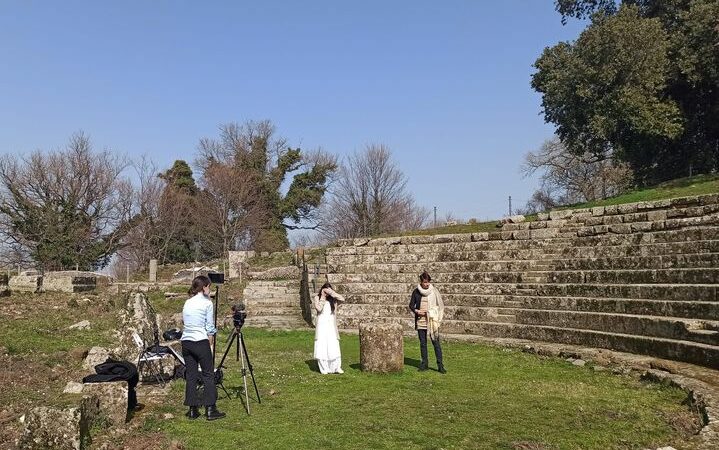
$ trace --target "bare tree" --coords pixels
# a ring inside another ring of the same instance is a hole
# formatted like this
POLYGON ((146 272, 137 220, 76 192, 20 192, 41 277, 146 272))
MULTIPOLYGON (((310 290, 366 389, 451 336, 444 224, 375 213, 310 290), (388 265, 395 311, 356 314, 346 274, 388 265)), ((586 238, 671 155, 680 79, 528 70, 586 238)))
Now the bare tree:
POLYGON ((36 151, 25 157, 6 155, 0 159, 0 231, 5 245, 20 253, 29 255, 40 268, 55 269, 78 266, 86 269, 104 266, 119 247, 121 238, 127 230, 132 201, 132 185, 121 175, 126 167, 125 159, 108 151, 94 152, 88 137, 82 133, 73 134, 65 149, 46 153, 36 151))
POLYGON ((267 220, 266 211, 259 203, 253 202, 254 186, 242 181, 247 178, 245 171, 240 168, 213 161, 205 165, 200 184, 202 188, 197 201, 197 207, 195 213, 198 225, 204 235, 199 238, 207 253, 217 255, 224 255, 227 251, 242 248, 248 248, 250 244, 250 230, 258 228, 267 220))
POLYGON ((176 227, 172 227, 173 221, 163 222, 163 207, 172 202, 163 201, 163 193, 167 183, 159 176, 158 168, 148 156, 144 155, 130 164, 135 172, 136 186, 134 191, 132 215, 127 232, 122 240, 122 244, 117 254, 120 275, 124 275, 124 270, 128 267, 133 272, 147 268, 150 259, 163 259, 163 246, 168 240, 168 236, 172 236, 176 227))
POLYGON ((341 169, 330 199, 324 211, 325 222, 322 231, 330 238, 346 238, 362 236, 368 236, 419 228, 423 226, 428 216, 428 211, 416 205, 414 199, 406 190, 407 179, 396 164, 392 161, 390 150, 383 145, 370 145, 362 152, 351 155, 341 169))
MULTIPOLYGON (((205 177, 217 165, 224 166, 235 182, 245 184, 250 191, 243 193, 243 203, 232 205, 232 220, 257 217, 260 210, 264 221, 250 220, 246 222, 252 247, 257 250, 281 250, 288 247, 287 229, 316 229, 319 225, 317 211, 336 166, 336 158, 320 150, 308 154, 288 146, 286 139, 276 135, 274 125, 269 121, 254 122, 250 121, 243 124, 230 123, 220 126, 220 139, 201 139, 199 147, 199 156, 196 162, 205 177), (292 179, 286 192, 282 192, 286 178, 291 175, 292 179)), ((238 197, 236 193, 220 193, 226 199, 238 197)), ((221 188, 222 184, 215 183, 216 188, 221 188)))
POLYGON ((610 155, 601 159, 591 154, 576 155, 568 151, 558 138, 553 138, 545 142, 537 152, 530 152, 526 154, 521 169, 525 177, 529 176, 539 171, 543 172, 540 177, 541 185, 527 204, 527 210, 562 204, 567 204, 601 199, 617 195, 627 190, 631 185, 633 177, 632 171, 626 163, 615 162, 610 155))

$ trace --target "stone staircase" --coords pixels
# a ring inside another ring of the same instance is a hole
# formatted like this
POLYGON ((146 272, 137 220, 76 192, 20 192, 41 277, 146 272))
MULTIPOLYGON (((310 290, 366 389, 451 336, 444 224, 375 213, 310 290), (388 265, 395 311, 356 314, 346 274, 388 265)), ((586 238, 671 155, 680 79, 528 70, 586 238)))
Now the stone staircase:
POLYGON ((703 196, 584 209, 557 211, 541 215, 538 221, 504 225, 500 232, 472 234, 348 240, 328 249, 329 279, 348 301, 337 313, 340 326, 353 329, 366 320, 401 323, 408 331, 414 327, 407 305, 419 273, 427 269, 443 295, 446 308, 444 333, 514 338, 593 346, 684 361, 719 369, 719 195, 703 196))
POLYGON ((246 320, 246 326, 274 329, 295 329, 309 327, 303 319, 300 304, 300 280, 296 280, 264 281, 249 281, 243 292, 243 297, 248 316, 246 320))

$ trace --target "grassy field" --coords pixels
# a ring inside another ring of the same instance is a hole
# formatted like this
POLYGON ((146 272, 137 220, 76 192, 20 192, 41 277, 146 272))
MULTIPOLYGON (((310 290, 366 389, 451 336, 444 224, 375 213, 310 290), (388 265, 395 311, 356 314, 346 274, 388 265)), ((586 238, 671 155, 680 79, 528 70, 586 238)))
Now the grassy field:
MULTIPOLYGON (((681 403, 687 396, 681 391, 572 365, 563 360, 542 358, 517 351, 486 346, 451 342, 444 343, 445 360, 449 373, 444 376, 435 371, 417 372, 419 349, 416 340, 405 340, 405 371, 392 375, 367 374, 360 371, 358 336, 346 335, 341 339, 344 375, 320 375, 311 359, 313 338, 311 332, 271 332, 248 328, 245 336, 262 399, 261 405, 251 398, 251 415, 246 415, 241 399, 221 399, 217 405, 228 414, 228 418, 214 422, 186 420, 182 414, 183 382, 176 383, 166 404, 147 420, 145 428, 148 432, 158 430, 194 449, 275 448, 311 449, 324 448, 569 449, 653 448, 671 444, 680 449, 684 436, 677 425, 692 422, 691 412, 681 403), (161 414, 174 414, 175 420, 163 420, 161 414)), ((232 359, 227 362, 226 385, 233 394, 239 393, 242 385, 238 363, 232 359)))

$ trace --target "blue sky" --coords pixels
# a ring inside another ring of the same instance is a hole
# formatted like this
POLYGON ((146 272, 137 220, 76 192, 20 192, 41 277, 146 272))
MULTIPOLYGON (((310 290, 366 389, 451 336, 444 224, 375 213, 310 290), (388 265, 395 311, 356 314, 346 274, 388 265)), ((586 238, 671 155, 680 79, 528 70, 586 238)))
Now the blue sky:
POLYGON ((506 212, 508 195, 516 206, 524 204, 536 186, 536 179, 522 179, 518 169, 525 152, 538 148, 553 132, 540 113, 540 97, 529 86, 533 63, 544 47, 576 38, 583 24, 573 21, 563 27, 552 1, 343 1, 182 2, 178 1, 58 2, 3 0, 0 4, 0 153, 13 153, 61 147, 72 133, 81 129, 90 135, 97 148, 109 147, 132 157, 147 153, 163 169, 177 159, 194 160, 199 138, 216 136, 218 124, 234 121, 271 119, 292 145, 347 155, 371 143, 386 144, 409 179, 408 187, 421 206, 437 206, 440 219, 449 211, 461 218, 497 218, 506 212))

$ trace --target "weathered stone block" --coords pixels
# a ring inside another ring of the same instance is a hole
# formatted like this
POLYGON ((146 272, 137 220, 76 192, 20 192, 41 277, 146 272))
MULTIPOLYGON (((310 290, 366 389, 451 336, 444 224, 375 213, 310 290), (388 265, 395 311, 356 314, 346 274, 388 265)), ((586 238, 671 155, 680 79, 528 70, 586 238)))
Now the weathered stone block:
POLYGON ((623 217, 618 215, 613 215, 609 216, 604 216, 603 219, 603 224, 608 225, 623 223, 623 217))
POLYGON ((618 205, 618 210, 619 214, 631 214, 636 212, 637 210, 637 204, 635 203, 631 203, 627 204, 624 204, 618 205))
POLYGON ((556 210, 554 211, 550 211, 549 216, 550 220, 558 220, 570 218, 572 216, 573 212, 572 210, 556 210))
POLYGON ((614 224, 609 226, 609 230, 611 233, 620 234, 627 234, 631 233, 631 225, 629 224, 614 224))
POLYGON ((481 241, 485 241, 489 240, 489 233, 487 232, 481 232, 477 233, 472 233, 471 236, 471 241, 474 242, 481 241))
POLYGON ((523 240, 530 239, 530 230, 523 230, 519 231, 514 231, 513 234, 513 239, 519 240, 523 240))
POLYGON ((632 232, 646 232, 651 231, 652 227, 652 223, 648 222, 635 222, 637 223, 632 223, 631 226, 632 232))
POLYGON ((158 260, 156 259, 151 259, 149 262, 149 281, 152 282, 157 282, 157 278, 158 260))
MULTIPOLYGON (((95 366, 105 362, 110 356, 110 353, 108 349, 101 347, 92 347, 88 352, 87 356, 83 362, 83 368, 92 373, 94 373, 94 368, 95 366)), ((134 358, 129 361, 134 361, 137 357, 137 353, 134 358)))
POLYGON ((605 207, 601 206, 597 207, 592 208, 591 213, 592 211, 592 216, 600 216, 604 215, 605 211, 605 207))
POLYGON ((94 290, 97 285, 96 277, 82 272, 65 271, 63 272, 46 272, 42 280, 42 287, 44 291, 57 292, 84 292, 94 290))
POLYGON ((363 323, 359 325, 360 347, 360 361, 361 369, 366 372, 383 373, 399 372, 403 370, 404 360, 402 326, 398 324, 373 323, 363 323))
POLYGON ((559 228, 547 228, 545 229, 530 230, 530 235, 532 239, 545 239, 552 238, 556 237, 559 233, 559 228))
POLYGON ((659 210, 657 211, 649 211, 647 214, 647 220, 653 222, 663 221, 667 219, 667 211, 663 210, 659 210))
POLYGON ((34 272, 25 272, 18 275, 10 277, 8 285, 11 291, 26 292, 36 293, 42 291, 43 279, 42 275, 34 272))
POLYGON ((114 382, 94 383, 86 383, 83 389, 83 393, 87 395, 96 395, 99 400, 99 414, 107 423, 113 426, 122 426, 126 422, 128 406, 128 386, 126 381, 118 381, 114 382))
POLYGON ((538 213, 537 216, 539 221, 545 221, 549 220, 549 213, 538 213))
POLYGON ((556 219, 558 220, 554 220, 548 221, 546 223, 547 228, 559 228, 563 227, 567 224, 567 220, 556 219))
POLYGON ((83 425, 81 408, 75 407, 71 408, 35 407, 26 415, 23 433, 19 443, 20 449, 36 449, 79 450, 84 447, 83 443, 89 435, 89 429, 83 425))

